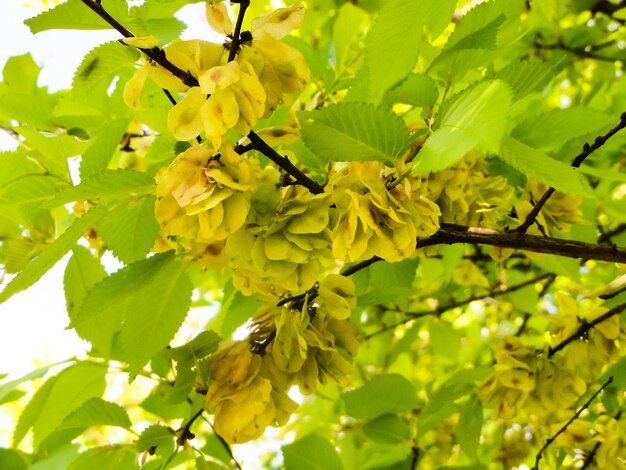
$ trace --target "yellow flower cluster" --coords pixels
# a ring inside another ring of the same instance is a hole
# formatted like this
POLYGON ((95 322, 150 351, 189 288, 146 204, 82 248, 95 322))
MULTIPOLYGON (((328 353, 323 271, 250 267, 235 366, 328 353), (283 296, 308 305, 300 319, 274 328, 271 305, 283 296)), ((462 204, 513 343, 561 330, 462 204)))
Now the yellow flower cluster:
POLYGON ((329 207, 329 198, 327 194, 313 195, 304 188, 291 185, 286 191, 274 215, 267 225, 258 225, 251 223, 228 239, 226 249, 230 266, 233 270, 233 280, 236 288, 248 295, 254 292, 281 295, 288 291, 301 291, 311 288, 322 271, 322 265, 319 258, 328 256, 330 252, 329 207))
POLYGON ((333 175, 329 183, 337 213, 333 231, 333 240, 332 253, 335 258, 346 261, 360 261, 376 255, 390 262, 399 261, 413 255, 416 249, 416 239, 430 236, 438 230, 440 210, 437 205, 414 190, 408 179, 391 189, 386 188, 383 178, 384 165, 379 162, 356 162, 347 164, 344 168, 333 175))
POLYGON ((271 306, 255 314, 249 340, 223 343, 219 350, 209 358, 209 371, 211 380, 203 407, 215 410, 215 429, 228 443, 239 443, 260 437, 267 426, 280 426, 285 424, 298 406, 286 395, 292 385, 297 384, 301 392, 307 394, 312 393, 319 383, 331 381, 344 386, 353 369, 347 357, 357 354, 356 326, 350 321, 350 314, 356 303, 353 283, 348 278, 330 273, 320 284, 317 305, 310 304, 307 297, 283 306, 271 306))
POLYGON ((201 243, 210 243, 223 240, 236 231, 244 224, 250 205, 252 190, 255 185, 259 162, 239 155, 228 145, 223 146, 216 153, 204 145, 196 145, 177 156, 170 166, 157 174, 157 194, 156 215, 162 231, 167 236, 180 237, 185 240, 201 243))
POLYGON ((471 226, 478 226, 486 228, 498 228, 498 219, 508 213, 510 209, 510 203, 514 190, 502 176, 490 176, 486 173, 484 161, 480 159, 477 152, 471 151, 455 165, 438 172, 418 177, 419 190, 441 208, 441 217, 443 222, 471 226))
POLYGON ((545 352, 523 345, 518 337, 509 337, 500 343, 494 352, 495 363, 494 372, 482 385, 481 394, 484 401, 494 408, 493 418, 512 419, 523 409, 538 416, 544 416, 548 414, 569 413, 569 408, 586 392, 586 382, 573 371, 566 368, 560 356, 549 358, 545 352))

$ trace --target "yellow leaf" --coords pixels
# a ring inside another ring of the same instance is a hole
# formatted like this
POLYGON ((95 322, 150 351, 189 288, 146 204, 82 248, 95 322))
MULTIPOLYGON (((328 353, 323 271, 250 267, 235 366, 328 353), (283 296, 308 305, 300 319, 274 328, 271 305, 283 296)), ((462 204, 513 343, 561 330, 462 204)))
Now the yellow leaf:
POLYGON ((168 116, 168 126, 178 140, 184 141, 192 139, 199 135, 203 128, 201 116, 201 110, 206 100, 206 95, 202 93, 198 87, 192 87, 187 92, 183 100, 171 109, 168 116))
POLYGON ((200 88, 204 94, 211 94, 218 90, 224 89, 240 80, 241 75, 239 63, 233 61, 226 64, 212 67, 209 69, 200 73, 199 78, 200 88))
POLYGON ((233 25, 224 3, 220 3, 206 2, 206 17, 210 26, 214 31, 227 36, 233 34, 233 25))
POLYGON ((142 49, 150 49, 154 47, 157 47, 159 43, 157 38, 151 35, 147 36, 133 37, 122 39, 121 42, 127 45, 142 49))
POLYGON ((232 90, 228 89, 218 90, 207 99, 202 106, 202 120, 205 131, 208 136, 223 136, 228 130, 236 125, 239 118, 239 110, 236 98, 232 90))
POLYGON ((291 7, 278 9, 266 15, 256 18, 252 20, 252 34, 254 39, 260 39, 267 36, 270 36, 276 39, 280 39, 285 36, 293 30, 299 28, 302 24, 304 17, 304 6, 301 4, 296 4, 291 7))
POLYGON ((138 69, 135 73, 127 82, 124 87, 123 98, 125 103, 129 108, 136 109, 141 108, 141 97, 144 85, 150 69, 150 65, 145 65, 138 69))

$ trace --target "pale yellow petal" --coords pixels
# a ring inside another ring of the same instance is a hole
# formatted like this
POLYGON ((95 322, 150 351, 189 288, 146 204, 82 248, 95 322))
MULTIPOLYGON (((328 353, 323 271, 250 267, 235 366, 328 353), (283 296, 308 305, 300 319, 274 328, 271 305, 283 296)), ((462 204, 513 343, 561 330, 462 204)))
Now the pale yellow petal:
POLYGON ((233 34, 233 25, 225 5, 224 3, 206 2, 206 18, 211 28, 215 31, 226 36, 233 34))
POLYGON ((231 128, 235 126, 239 118, 239 111, 236 98, 232 90, 227 89, 223 90, 219 90, 213 94, 206 100, 202 106, 202 120, 205 131, 208 136, 219 136, 223 135, 231 128))
POLYGON ((288 8, 280 8, 268 14, 252 20, 252 30, 253 38, 261 38, 265 36, 269 36, 280 39, 301 26, 304 19, 304 6, 301 4, 296 4, 288 8))
POLYGON ((202 108, 206 101, 206 95, 202 93, 198 87, 193 87, 188 90, 183 100, 171 109, 168 116, 168 126, 176 138, 181 141, 190 140, 199 135, 203 127, 201 115, 202 108))
POLYGON ((145 49, 150 49, 159 45, 158 39, 152 35, 136 37, 131 37, 120 40, 124 44, 138 48, 145 49))
POLYGON ((224 89, 239 81, 241 76, 240 68, 238 63, 233 61, 223 65, 215 66, 199 74, 199 80, 200 88, 204 93, 211 94, 218 90, 224 89))

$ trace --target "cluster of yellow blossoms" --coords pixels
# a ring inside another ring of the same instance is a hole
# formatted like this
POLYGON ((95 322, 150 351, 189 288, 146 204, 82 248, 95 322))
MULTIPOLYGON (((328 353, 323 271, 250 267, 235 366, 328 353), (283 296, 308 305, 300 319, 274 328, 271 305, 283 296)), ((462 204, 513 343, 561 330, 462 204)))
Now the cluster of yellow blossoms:
POLYGON ((347 358, 356 355, 358 348, 357 329, 350 319, 351 312, 356 304, 353 282, 346 277, 330 274, 320 282, 317 296, 305 297, 277 307, 273 298, 268 299, 269 307, 254 314, 252 332, 247 340, 226 342, 209 359, 210 382, 205 400, 205 408, 215 408, 215 429, 228 443, 239 443, 260 437, 267 426, 283 426, 298 405, 287 395, 291 387, 296 384, 304 395, 315 391, 318 382, 323 384, 330 381, 345 386, 353 368, 347 358))

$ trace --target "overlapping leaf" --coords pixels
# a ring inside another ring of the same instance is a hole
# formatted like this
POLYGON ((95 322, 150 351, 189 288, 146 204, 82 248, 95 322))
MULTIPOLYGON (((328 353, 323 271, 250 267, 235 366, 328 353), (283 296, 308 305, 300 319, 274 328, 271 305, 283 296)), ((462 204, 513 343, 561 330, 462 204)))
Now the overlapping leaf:
POLYGON ((402 120, 389 110, 364 103, 344 103, 314 111, 301 114, 302 122, 302 137, 308 148, 316 154, 323 162, 334 161, 352 161, 377 160, 391 163, 404 152, 410 141, 410 136, 402 120))
POLYGON ((415 160, 414 172, 425 172, 441 170, 452 165, 462 158, 468 152, 474 149, 489 153, 497 153, 506 129, 506 118, 508 110, 512 102, 512 93, 506 84, 499 80, 488 80, 471 87, 463 92, 458 96, 452 97, 450 103, 444 110, 438 120, 437 129, 428 139, 415 160))

